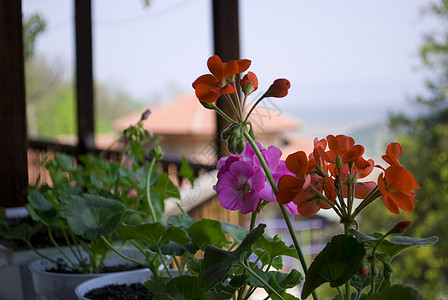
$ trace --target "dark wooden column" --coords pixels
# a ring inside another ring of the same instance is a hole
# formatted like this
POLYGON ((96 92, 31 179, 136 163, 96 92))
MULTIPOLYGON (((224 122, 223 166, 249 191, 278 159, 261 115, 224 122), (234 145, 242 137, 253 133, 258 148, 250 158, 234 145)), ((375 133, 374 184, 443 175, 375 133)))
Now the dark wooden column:
MULTIPOLYGON (((239 59, 239 21, 238 0, 213 0, 213 22, 214 44, 214 52, 224 61, 239 59)), ((229 124, 222 118, 217 115, 217 135, 216 144, 218 156, 220 156, 227 153, 227 152, 219 137, 220 132, 229 124)), ((230 107, 222 96, 217 102, 217 106, 230 115, 233 115, 230 107)))
POLYGON ((23 42, 22 15, 21 4, 21 0, 2 0, 0 3, 0 139, 3 143, 0 147, 0 206, 7 207, 13 207, 20 206, 26 203, 26 196, 24 191, 28 183, 27 148, 26 113, 23 42))
POLYGON ((95 148, 94 141, 94 103, 93 80, 92 38, 92 21, 91 0, 75 0, 75 28, 76 50, 76 87, 78 131, 78 153, 83 153, 95 148))

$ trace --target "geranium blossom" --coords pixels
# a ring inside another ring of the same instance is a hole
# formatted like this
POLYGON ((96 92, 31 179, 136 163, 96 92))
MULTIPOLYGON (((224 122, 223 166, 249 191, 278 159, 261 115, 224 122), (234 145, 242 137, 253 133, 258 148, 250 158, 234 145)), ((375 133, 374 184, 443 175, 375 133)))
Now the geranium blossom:
MULTIPOLYGON (((229 189, 225 189, 225 193, 221 192, 223 191, 222 185, 228 184, 230 168, 237 162, 243 162, 257 173, 263 174, 263 186, 259 189, 254 189, 257 193, 258 197, 253 193, 247 198, 250 203, 247 207, 254 210, 248 212, 255 211, 257 202, 260 198, 266 201, 275 202, 276 198, 275 194, 266 176, 265 175, 261 164, 256 156, 255 152, 248 142, 246 142, 246 149, 239 155, 232 154, 228 157, 224 157, 219 160, 217 164, 218 174, 218 182, 215 189, 221 202, 224 207, 237 207, 227 204, 236 198, 235 196, 231 196, 231 200, 226 199, 229 195, 229 189)), ((277 185, 281 177, 287 174, 293 175, 287 168, 284 161, 281 158, 282 152, 276 146, 271 146, 267 149, 256 143, 257 147, 261 153, 273 177, 275 184, 277 185)), ((290 203, 286 208, 289 213, 298 214, 297 210, 294 204, 290 203)))
MULTIPOLYGON (((295 176, 291 175, 286 175, 280 178, 278 185, 277 201, 282 204, 285 204, 293 202, 297 207, 297 211, 302 215, 307 216, 311 216, 318 212, 321 208, 326 209, 332 208, 330 205, 315 195, 312 191, 308 189, 309 186, 318 183, 318 176, 312 176, 308 173, 309 163, 306 154, 302 151, 298 151, 288 156, 285 162, 287 167, 295 176)), ((315 190, 323 190, 321 186, 317 186, 315 190)), ((331 194, 335 196, 335 192, 331 194)))
POLYGON ((323 159, 328 162, 336 164, 340 169, 340 165, 344 163, 352 162, 356 160, 361 157, 364 152, 364 147, 360 145, 355 145, 355 142, 353 138, 343 135, 339 135, 335 136, 331 135, 328 135, 327 138, 329 150, 325 152, 323 148, 318 148, 323 159))
POLYGON ((220 57, 215 55, 208 59, 207 65, 212 75, 210 74, 202 75, 195 80, 192 85, 195 90, 196 95, 201 102, 212 103, 216 101, 221 94, 235 94, 235 89, 231 83, 232 79, 228 83, 228 79, 239 73, 246 71, 250 67, 251 61, 246 59, 238 60, 233 60, 223 63, 220 57))
POLYGON ((411 173, 402 167, 396 165, 392 165, 384 171, 386 172, 380 174, 378 180, 378 187, 381 192, 383 198, 383 202, 390 211, 395 214, 399 215, 399 208, 409 212, 414 209, 415 196, 416 194, 412 191, 420 188, 411 173))
POLYGON ((215 188, 218 194, 219 200, 222 206, 230 210, 236 210, 240 209, 241 214, 246 214, 255 211, 260 198, 259 193, 265 184, 263 171, 243 161, 235 161, 230 164, 227 171, 222 173, 215 188))

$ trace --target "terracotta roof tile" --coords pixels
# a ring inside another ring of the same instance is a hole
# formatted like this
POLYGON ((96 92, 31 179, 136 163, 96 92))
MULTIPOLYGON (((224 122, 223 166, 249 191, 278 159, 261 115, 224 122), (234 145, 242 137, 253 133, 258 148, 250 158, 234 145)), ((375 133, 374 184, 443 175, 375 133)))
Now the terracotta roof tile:
MULTIPOLYGON (((174 99, 171 101, 150 107, 152 113, 145 122, 145 128, 157 134, 164 135, 186 135, 190 134, 197 135, 213 135, 216 130, 215 112, 204 108, 197 99, 194 94, 187 94, 174 99)), ((290 129, 297 129, 301 126, 299 120, 280 111, 260 106, 260 108, 255 110, 251 117, 251 119, 256 131, 261 130, 267 133, 278 132, 290 129)), ((123 130, 138 120, 142 112, 139 111, 125 116, 114 121, 114 127, 119 130, 123 130)))

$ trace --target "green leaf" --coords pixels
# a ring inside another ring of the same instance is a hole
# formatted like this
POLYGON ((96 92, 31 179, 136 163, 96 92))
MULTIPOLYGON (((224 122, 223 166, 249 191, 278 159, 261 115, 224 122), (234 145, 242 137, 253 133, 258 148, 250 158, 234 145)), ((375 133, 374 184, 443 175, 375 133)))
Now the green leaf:
POLYGON ((236 250, 231 252, 227 251, 211 246, 207 246, 205 249, 204 258, 201 264, 201 270, 199 277, 204 283, 205 289, 210 289, 223 280, 233 265, 243 259, 247 258, 252 252, 252 247, 263 234, 266 225, 261 223, 258 227, 249 232, 236 250))
POLYGON ((243 240, 240 245, 235 251, 252 253, 252 247, 258 240, 263 235, 266 225, 264 224, 259 224, 256 228, 249 232, 243 240))
POLYGON ((73 170, 74 166, 73 159, 72 157, 66 154, 62 153, 56 152, 54 158, 54 159, 58 165, 62 170, 67 172, 73 170))
POLYGON ((203 220, 193 223, 188 231, 188 233, 192 240, 199 248, 203 250, 208 245, 216 246, 220 247, 228 244, 229 242, 224 234, 219 221, 206 219, 201 219, 203 220))
POLYGON ((193 169, 190 166, 187 159, 184 157, 182 157, 181 167, 180 168, 179 172, 178 172, 180 176, 189 180, 192 186, 194 185, 194 181, 195 177, 193 169))
POLYGON ((146 224, 135 225, 131 225, 121 224, 118 229, 120 239, 125 240, 134 239, 147 241, 151 245, 156 246, 165 232, 164 226, 160 223, 144 223, 146 224))
POLYGON ((178 189, 169 178, 167 173, 160 173, 158 179, 156 183, 152 188, 151 186, 151 193, 154 193, 160 195, 160 199, 163 200, 169 198, 175 198, 180 199, 180 194, 178 189))
POLYGON ((27 198, 29 205, 31 205, 35 210, 40 211, 45 211, 54 210, 55 208, 51 202, 41 194, 39 190, 34 188, 30 188, 28 192, 27 198))
POLYGON ((165 289, 160 292, 154 299, 161 299, 184 300, 194 300, 209 299, 205 293, 202 286, 200 282, 196 276, 189 276, 185 275, 183 276, 175 277, 166 284, 165 289))
POLYGON ((160 242, 161 245, 166 244, 171 241, 184 245, 190 242, 190 240, 182 229, 173 226, 169 226, 161 237, 160 242))
POLYGON ((73 233, 89 240, 97 240, 103 235, 107 235, 116 229, 124 213, 125 207, 120 201, 106 198, 99 196, 85 194, 81 196, 72 196, 62 203, 60 209, 61 216, 67 220, 68 225, 73 232, 73 233))
MULTIPOLYGON (((278 271, 270 271, 266 273, 262 270, 258 268, 252 269, 264 280, 272 286, 274 285, 277 286, 276 291, 280 292, 279 291, 295 287, 304 279, 301 273, 294 268, 290 273, 286 273, 278 271)), ((263 287, 265 286, 254 277, 250 275, 250 285, 256 287, 263 287)))
POLYGON ((254 247, 254 251, 259 257, 263 254, 262 259, 263 265, 270 263, 273 259, 276 266, 272 265, 277 269, 282 268, 282 263, 281 256, 286 255, 298 259, 297 251, 292 247, 288 247, 281 239, 281 238, 276 235, 273 239, 268 239, 267 237, 263 236, 255 243, 254 247), (280 258, 277 260, 274 258, 280 258))
POLYGON ((201 264, 201 271, 199 277, 204 283, 205 289, 210 289, 223 280, 233 264, 239 261, 239 257, 236 253, 223 250, 212 246, 209 246, 205 248, 204 258, 201 264))
MULTIPOLYGON (((185 253, 189 253, 193 254, 197 252, 198 248, 195 244, 191 243, 185 244, 181 244, 173 242, 169 242, 161 246, 161 248, 162 254, 167 255, 183 256, 185 253)), ((153 251, 156 251, 156 248, 152 248, 153 251)))
MULTIPOLYGON (((432 245, 438 242, 439 237, 433 236, 427 238, 423 238, 423 239, 404 236, 393 236, 389 240, 385 239, 381 241, 381 244, 377 248, 377 252, 387 256, 389 261, 390 261, 398 254, 402 251, 408 248, 412 247, 416 247, 432 245)), ((356 239, 360 242, 366 243, 366 247, 373 248, 383 235, 379 233, 375 233, 368 235, 352 229, 350 231, 354 234, 356 239)))
POLYGON ((229 234, 236 243, 241 244, 245 237, 248 233, 249 232, 241 227, 241 226, 234 224, 226 222, 222 222, 222 229, 225 234, 229 234))
POLYGON ((190 240, 187 236, 184 231, 179 228, 171 226, 165 227, 159 222, 157 223, 149 223, 134 225, 121 224, 118 229, 120 239, 127 240, 131 239, 142 240, 146 241, 149 245, 157 247, 162 245, 167 244, 171 241, 179 244, 184 245, 190 242, 190 240))
POLYGON ((178 227, 182 229, 186 232, 188 232, 188 230, 191 226, 194 223, 198 221, 192 218, 187 214, 185 213, 180 214, 182 215, 172 215, 168 217, 167 222, 168 225, 172 225, 178 227))
POLYGON ((348 281, 358 270, 359 263, 360 263, 366 252, 362 243, 357 242, 354 238, 343 235, 339 235, 333 237, 323 250, 318 254, 309 268, 302 292, 302 298, 306 298, 318 287, 325 282, 329 282, 331 287, 336 287, 341 285, 348 281))
POLYGON ((368 300, 395 300, 399 299, 414 300, 423 300, 423 297, 414 289, 410 287, 406 287, 401 285, 393 285, 387 288, 386 288, 379 293, 377 293, 368 298, 368 300))

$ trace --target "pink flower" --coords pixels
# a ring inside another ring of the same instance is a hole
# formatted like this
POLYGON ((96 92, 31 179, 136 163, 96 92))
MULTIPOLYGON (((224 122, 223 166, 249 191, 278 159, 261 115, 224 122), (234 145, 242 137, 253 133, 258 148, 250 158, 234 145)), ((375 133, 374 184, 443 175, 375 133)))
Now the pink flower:
POLYGON ((218 182, 215 188, 220 202, 223 207, 230 210, 236 210, 240 209, 241 214, 247 214, 256 210, 260 197, 259 193, 265 186, 264 174, 261 170, 244 161, 232 161, 225 167, 229 167, 218 175, 218 182))

